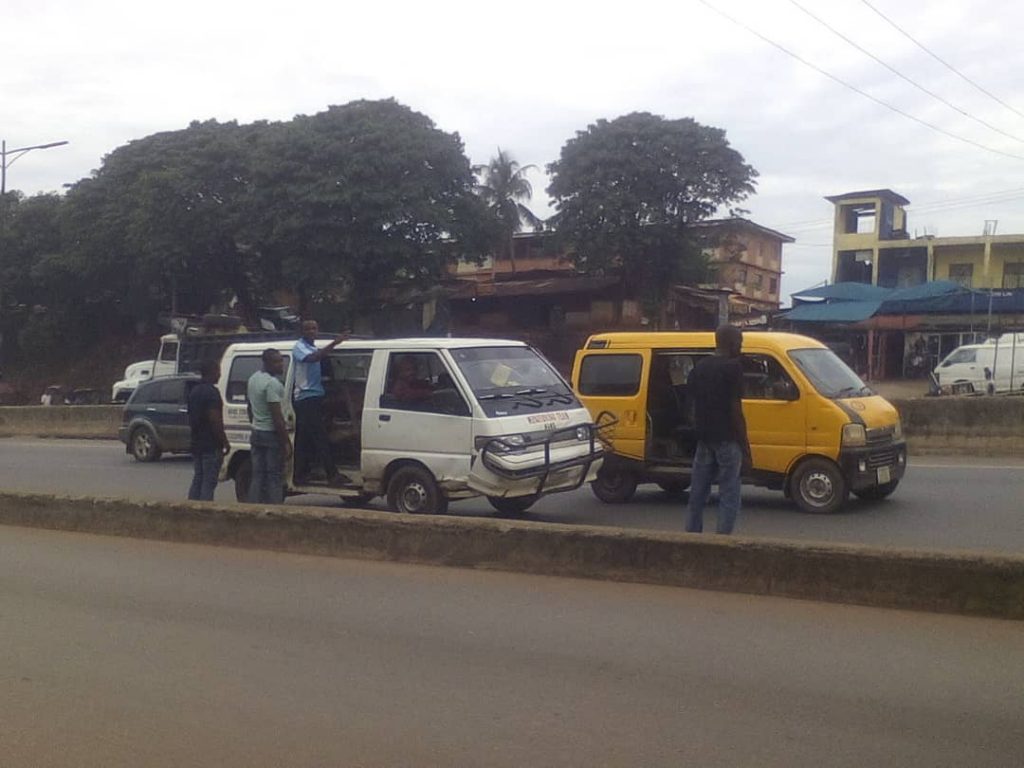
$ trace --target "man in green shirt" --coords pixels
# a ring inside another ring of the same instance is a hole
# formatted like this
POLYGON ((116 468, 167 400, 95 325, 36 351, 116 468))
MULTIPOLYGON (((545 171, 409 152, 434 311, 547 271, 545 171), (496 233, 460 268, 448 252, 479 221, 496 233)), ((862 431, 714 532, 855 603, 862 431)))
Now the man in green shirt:
POLYGON ((284 465, 290 457, 292 449, 283 415, 284 387, 280 378, 284 371, 284 357, 275 349, 266 349, 262 354, 262 369, 251 376, 247 385, 248 407, 252 427, 250 440, 252 473, 248 502, 257 503, 280 504, 284 498, 284 465))

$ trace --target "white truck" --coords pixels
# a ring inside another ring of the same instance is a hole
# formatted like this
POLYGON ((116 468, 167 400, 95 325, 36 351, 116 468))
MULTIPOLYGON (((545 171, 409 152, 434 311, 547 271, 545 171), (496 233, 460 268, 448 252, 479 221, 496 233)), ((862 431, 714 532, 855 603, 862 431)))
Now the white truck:
POLYGON ((954 350, 934 369, 933 374, 937 391, 946 394, 994 393, 1024 390, 1024 333, 1007 333, 980 343, 961 346, 954 350))
MULTIPOLYGON (((335 464, 347 480, 342 488, 314 482, 296 487, 290 465, 285 472, 286 494, 329 493, 358 504, 383 495, 392 511, 435 514, 445 512, 449 501, 485 495, 496 510, 508 514, 522 514, 543 494, 574 489, 594 480, 604 455, 590 416, 569 385, 547 360, 525 343, 504 339, 423 339, 349 340, 337 346, 321 364, 325 391, 324 412, 335 464), (398 369, 413 366, 425 393, 414 401, 403 399, 395 385, 398 369)), ((220 390, 225 402, 224 423, 231 446, 223 466, 221 480, 233 480, 238 501, 248 499, 251 468, 246 390, 249 377, 261 367, 261 353, 268 348, 278 349, 290 364, 293 341, 231 344, 221 360, 220 390)), ((282 407, 288 430, 294 430, 295 417, 290 398, 294 385, 294 366, 288 365, 285 376, 286 401, 282 407)))
POLYGON ((126 403, 140 382, 154 378, 198 371, 198 364, 204 359, 210 358, 219 359, 228 345, 241 341, 256 341, 295 337, 295 331, 262 331, 257 332, 208 333, 180 335, 176 333, 161 335, 157 359, 131 363, 126 367, 123 380, 113 383, 110 400, 115 403, 126 403))

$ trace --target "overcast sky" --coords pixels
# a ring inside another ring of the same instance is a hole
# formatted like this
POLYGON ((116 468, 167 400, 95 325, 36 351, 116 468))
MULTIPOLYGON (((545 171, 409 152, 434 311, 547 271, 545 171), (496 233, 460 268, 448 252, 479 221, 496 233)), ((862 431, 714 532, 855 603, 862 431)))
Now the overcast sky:
MULTIPOLYGON (((170 4, 100 0, 5 0, 0 65, 0 137, 13 147, 67 139, 70 145, 28 154, 8 169, 8 187, 30 194, 60 189, 98 168, 104 155, 132 139, 185 126, 192 120, 285 120, 355 99, 392 97, 430 116, 442 129, 460 132, 472 162, 486 162, 498 145, 540 168, 555 159, 566 139, 595 120, 642 110, 674 118, 688 116, 726 130, 730 141, 761 174, 757 194, 745 203, 753 220, 798 238, 784 250, 784 295, 823 281, 829 274, 832 208, 823 195, 887 186, 911 199, 909 229, 947 235, 980 235, 985 219, 998 219, 998 233, 1024 232, 1024 114, 1024 46, 1020 45, 1024 6, 1010 0, 870 0, 872 5, 935 53, 1014 109, 1007 108, 961 79, 876 15, 863 0, 798 0, 801 5, 905 75, 954 104, 958 112, 922 92, 838 38, 788 0, 707 0, 718 8, 841 79, 944 131, 1014 157, 1007 157, 943 135, 852 92, 768 44, 695 0, 616 3, 522 0, 514 5, 476 2, 358 2, 180 0, 170 4)), ((549 214, 544 175, 536 172, 533 209, 549 214)))

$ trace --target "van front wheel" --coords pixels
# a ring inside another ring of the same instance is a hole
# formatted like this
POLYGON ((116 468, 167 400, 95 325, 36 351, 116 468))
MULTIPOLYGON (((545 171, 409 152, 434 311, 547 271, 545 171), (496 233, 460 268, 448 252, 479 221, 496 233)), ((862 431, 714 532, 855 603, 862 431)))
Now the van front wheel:
POLYGON ((826 514, 837 512, 845 503, 848 493, 847 483, 840 469, 835 463, 822 458, 812 458, 802 463, 793 474, 790 483, 790 494, 800 509, 807 513, 826 514))
POLYGON ((444 514, 447 510, 448 503, 430 472, 420 466, 408 465, 400 468, 393 474, 388 484, 387 496, 388 506, 392 511, 410 514, 444 514))
POLYGON ((598 472, 596 479, 591 484, 592 491, 597 498, 606 503, 624 503, 629 501, 633 496, 636 490, 638 482, 636 474, 624 468, 610 468, 602 467, 598 472))
POLYGON ((865 500, 880 500, 886 498, 894 492, 899 484, 899 480, 892 480, 890 482, 853 492, 858 497, 865 500))
POLYGON ((514 497, 502 497, 488 496, 488 501, 495 510, 501 514, 510 516, 524 514, 539 498, 538 494, 514 497))

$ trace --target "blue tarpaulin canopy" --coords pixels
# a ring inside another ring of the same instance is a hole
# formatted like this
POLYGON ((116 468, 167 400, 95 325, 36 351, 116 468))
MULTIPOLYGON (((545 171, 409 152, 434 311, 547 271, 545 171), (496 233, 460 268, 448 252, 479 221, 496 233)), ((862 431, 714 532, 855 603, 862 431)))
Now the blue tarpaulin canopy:
MULTIPOLYGON (((778 317, 791 322, 824 323, 857 323, 876 315, 964 314, 988 310, 990 291, 974 291, 949 281, 932 281, 909 287, 894 289, 859 283, 846 282, 823 286, 793 294, 794 307, 778 317)), ((993 312, 1024 312, 1024 290, 990 292, 993 312)))

